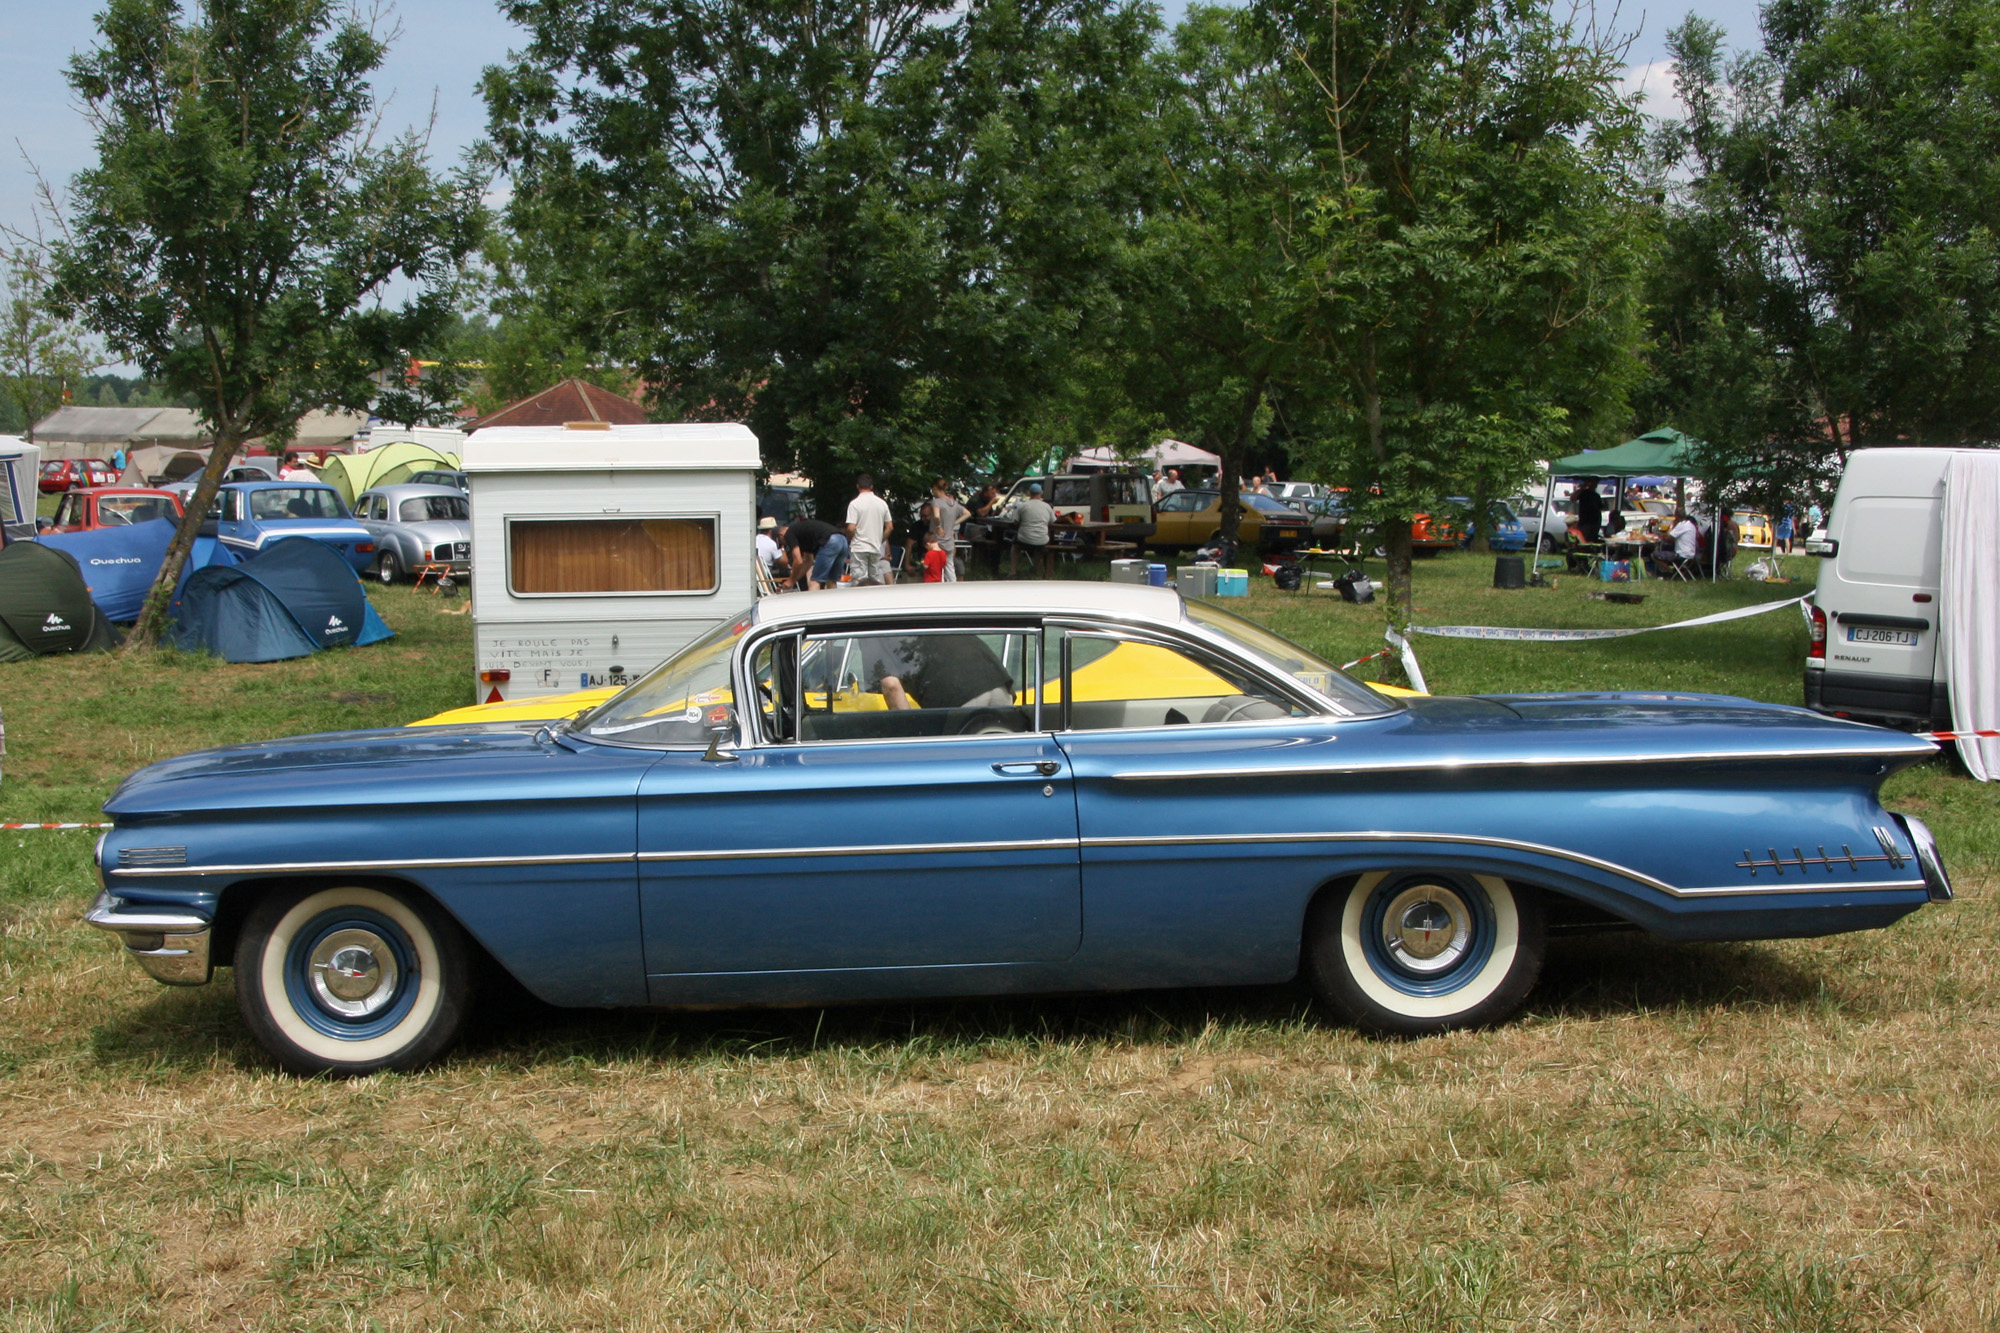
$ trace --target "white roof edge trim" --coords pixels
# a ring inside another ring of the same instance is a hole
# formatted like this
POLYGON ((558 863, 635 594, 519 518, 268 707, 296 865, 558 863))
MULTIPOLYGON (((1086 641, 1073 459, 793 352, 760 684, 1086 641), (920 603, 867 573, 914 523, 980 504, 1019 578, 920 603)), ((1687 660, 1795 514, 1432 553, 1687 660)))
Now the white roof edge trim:
POLYGON ((650 423, 575 430, 559 426, 489 427, 468 435, 461 450, 461 469, 467 472, 557 472, 610 470, 763 470, 758 438, 740 423, 650 423))

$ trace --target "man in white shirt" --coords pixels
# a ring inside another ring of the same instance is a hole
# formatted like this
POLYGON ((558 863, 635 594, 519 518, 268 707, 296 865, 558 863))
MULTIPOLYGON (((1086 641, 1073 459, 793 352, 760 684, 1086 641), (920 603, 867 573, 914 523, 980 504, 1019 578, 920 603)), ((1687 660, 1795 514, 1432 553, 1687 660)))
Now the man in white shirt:
POLYGON ((1015 508, 1016 527, 1013 546, 1009 553, 1009 577, 1016 577, 1016 559, 1022 551, 1028 552, 1032 568, 1043 577, 1050 576, 1049 559, 1050 526, 1056 519, 1055 510, 1043 499, 1043 486, 1038 482, 1030 484, 1029 497, 1015 508))
POLYGON ((761 566, 776 580, 782 581, 788 578, 788 571, 782 572, 782 550, 776 540, 777 520, 772 515, 759 518, 755 542, 757 558, 761 566))
POLYGON ((1183 490, 1184 486, 1178 469, 1168 468, 1164 480, 1155 485, 1155 498, 1183 490))
POLYGON ((1699 531, 1697 524, 1683 512, 1676 514, 1676 521, 1670 531, 1671 555, 1667 555, 1667 548, 1663 545, 1656 556, 1657 572, 1666 573, 1675 565, 1690 565, 1698 555, 1699 531))
POLYGON ((283 458, 282 464, 277 476, 279 480, 318 481, 317 475, 302 465, 296 455, 287 453, 283 458))
POLYGON ((855 586, 884 584, 891 581, 887 558, 887 539, 894 526, 887 503, 874 493, 872 475, 862 474, 857 480, 857 494, 846 512, 846 532, 849 548, 849 562, 855 586))

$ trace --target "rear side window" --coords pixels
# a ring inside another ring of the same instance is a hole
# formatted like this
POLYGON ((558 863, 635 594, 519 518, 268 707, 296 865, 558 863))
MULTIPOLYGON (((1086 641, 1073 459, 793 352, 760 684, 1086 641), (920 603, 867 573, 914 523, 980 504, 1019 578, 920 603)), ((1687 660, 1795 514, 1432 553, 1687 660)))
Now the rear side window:
POLYGON ((1066 506, 1087 506, 1090 502, 1090 482, 1088 478, 1064 478, 1055 480, 1052 484, 1052 504, 1066 506))
POLYGON ((1126 474, 1113 474, 1105 477, 1106 503, 1112 505, 1143 505, 1149 502, 1150 485, 1147 478, 1126 474))
POLYGON ((1938 502, 1926 497, 1874 497, 1855 498, 1847 507, 1837 560, 1838 575, 1849 582, 1929 588, 1938 582, 1940 566, 1940 526, 1938 502))

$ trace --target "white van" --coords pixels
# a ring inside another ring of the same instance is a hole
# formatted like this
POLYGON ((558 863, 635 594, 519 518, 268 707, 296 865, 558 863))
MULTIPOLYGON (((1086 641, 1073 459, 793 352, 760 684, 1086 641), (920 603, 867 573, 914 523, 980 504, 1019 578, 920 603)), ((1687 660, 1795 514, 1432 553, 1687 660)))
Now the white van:
POLYGON ((1945 469, 1956 450, 1919 448, 1861 450, 1850 456, 1825 527, 1806 542, 1807 553, 1825 558, 1808 608, 1813 638, 1803 674, 1806 706, 1830 715, 1917 730, 1951 728, 1951 708, 1943 654, 1939 653, 1942 520, 1945 469))

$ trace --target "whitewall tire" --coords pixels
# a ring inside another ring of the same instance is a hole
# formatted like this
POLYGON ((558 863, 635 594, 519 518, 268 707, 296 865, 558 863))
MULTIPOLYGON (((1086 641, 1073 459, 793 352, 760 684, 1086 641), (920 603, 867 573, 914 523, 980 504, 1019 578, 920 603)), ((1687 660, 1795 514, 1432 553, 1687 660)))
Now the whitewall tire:
POLYGON ((1321 895, 1308 915, 1304 953, 1308 974, 1320 998, 1344 1020, 1366 1031, 1389 1035, 1422 1035, 1500 1022, 1518 1010, 1540 974, 1544 945, 1544 919, 1539 892, 1495 876, 1446 871, 1373 871, 1321 895))
POLYGON ((240 932, 234 959, 239 1008, 252 1033, 283 1067, 297 1073, 365 1074, 385 1069, 413 1070, 440 1055, 458 1035, 470 1000, 470 948, 457 924, 428 904, 370 886, 285 890, 268 895, 251 910, 240 932))

